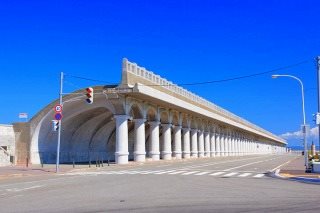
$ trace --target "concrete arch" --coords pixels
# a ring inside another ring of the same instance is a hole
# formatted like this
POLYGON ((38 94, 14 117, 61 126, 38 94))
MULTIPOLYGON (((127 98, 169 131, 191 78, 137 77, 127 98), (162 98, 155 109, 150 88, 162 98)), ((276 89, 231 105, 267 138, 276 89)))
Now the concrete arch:
MULTIPOLYGON (((64 118, 62 124, 62 130, 61 145, 63 146, 63 140, 70 140, 70 135, 74 134, 74 131, 79 128, 92 118, 100 115, 104 113, 111 115, 113 115, 116 111, 114 106, 103 96, 98 96, 92 105, 88 105, 82 100, 77 100, 64 104, 63 111, 64 118), (78 122, 72 122, 75 118, 78 122), (70 124, 74 123, 74 125, 70 124)), ((57 133, 52 131, 51 122, 54 113, 50 105, 41 112, 48 112, 45 115, 41 114, 43 116, 41 120, 37 123, 37 119, 33 119, 37 124, 35 128, 31 129, 32 133, 30 148, 31 163, 40 163, 44 161, 54 161, 56 155, 57 133), (49 106, 51 110, 47 111, 49 106)), ((70 160, 70 155, 66 154, 65 156, 61 155, 62 160, 64 157, 66 161, 70 160)), ((62 147, 68 150, 73 150, 69 147, 62 147)), ((95 131, 95 128, 92 128, 92 131, 95 131)), ((88 141, 92 140, 89 137, 88 141)))
POLYGON ((146 119, 149 121, 159 121, 159 117, 158 112, 156 108, 156 107, 149 105, 148 105, 146 109, 146 119))
POLYGON ((167 123, 171 123, 170 115, 169 110, 161 110, 160 113, 160 122, 163 124, 167 123))
POLYGON ((137 119, 137 118, 141 119, 144 118, 143 108, 142 107, 140 103, 136 102, 133 103, 129 105, 131 106, 128 109, 128 115, 130 115, 133 119, 137 119))

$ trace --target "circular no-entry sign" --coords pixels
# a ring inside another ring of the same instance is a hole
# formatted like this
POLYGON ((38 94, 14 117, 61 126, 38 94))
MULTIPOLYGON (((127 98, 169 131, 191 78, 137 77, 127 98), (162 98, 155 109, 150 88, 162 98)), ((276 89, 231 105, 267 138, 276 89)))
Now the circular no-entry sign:
POLYGON ((62 112, 62 105, 58 104, 54 107, 54 111, 58 113, 61 112, 62 112))
POLYGON ((55 113, 54 117, 56 121, 57 120, 61 120, 62 118, 63 117, 61 113, 55 113))

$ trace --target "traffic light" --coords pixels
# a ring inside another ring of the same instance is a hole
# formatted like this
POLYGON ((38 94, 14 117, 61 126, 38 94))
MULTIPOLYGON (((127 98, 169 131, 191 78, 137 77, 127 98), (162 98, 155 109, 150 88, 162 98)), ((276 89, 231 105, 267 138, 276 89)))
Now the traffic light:
POLYGON ((92 104, 93 102, 93 88, 92 87, 88 87, 87 89, 86 87, 86 96, 87 98, 86 99, 87 103, 92 104))
POLYGON ((59 121, 55 120, 52 120, 52 131, 58 131, 59 127, 59 121))

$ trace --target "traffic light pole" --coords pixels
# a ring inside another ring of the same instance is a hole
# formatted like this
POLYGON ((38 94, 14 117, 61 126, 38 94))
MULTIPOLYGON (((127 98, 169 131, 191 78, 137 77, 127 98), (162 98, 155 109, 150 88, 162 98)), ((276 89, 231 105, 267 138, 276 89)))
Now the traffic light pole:
MULTIPOLYGON (((59 167, 60 153, 60 146, 61 132, 61 128, 62 118, 59 122, 58 135, 57 147, 56 162, 56 173, 60 172, 59 171, 59 167)), ((59 99, 59 103, 62 107, 62 102, 63 86, 63 81, 64 75, 62 71, 60 74, 60 86, 59 99)))
MULTIPOLYGON (((317 92, 318 96, 318 111, 317 116, 319 116, 320 110, 320 56, 319 56, 316 58, 317 62, 317 86, 318 94, 317 92)), ((319 154, 320 152, 320 124, 318 124, 319 138, 319 154)))

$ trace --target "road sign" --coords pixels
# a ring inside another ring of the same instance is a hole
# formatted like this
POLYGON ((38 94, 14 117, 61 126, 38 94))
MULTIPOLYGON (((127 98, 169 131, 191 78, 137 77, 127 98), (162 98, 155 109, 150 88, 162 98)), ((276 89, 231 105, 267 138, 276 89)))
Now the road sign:
POLYGON ((62 112, 62 105, 58 104, 54 107, 55 112, 58 112, 56 113, 62 112))
POLYGON ((62 119, 62 117, 63 117, 61 113, 57 112, 57 114, 56 112, 54 116, 55 120, 59 120, 58 121, 62 119))
POLYGON ((28 118, 28 114, 26 113, 19 113, 19 118, 26 118, 27 119, 28 118))

